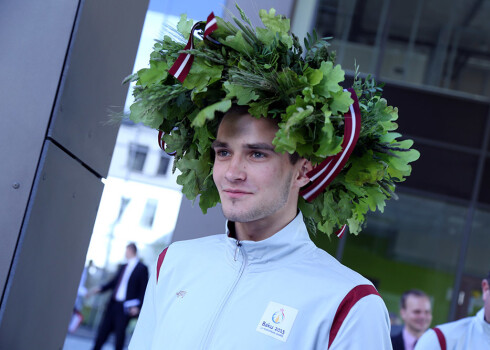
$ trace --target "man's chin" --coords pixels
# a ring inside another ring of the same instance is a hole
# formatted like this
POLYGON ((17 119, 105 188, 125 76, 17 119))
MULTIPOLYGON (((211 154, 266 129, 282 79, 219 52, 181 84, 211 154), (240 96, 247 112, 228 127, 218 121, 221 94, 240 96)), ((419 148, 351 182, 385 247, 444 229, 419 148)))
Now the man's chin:
POLYGON ((243 223, 253 221, 254 219, 250 213, 248 212, 239 211, 226 208, 226 206, 222 206, 223 215, 224 215, 227 220, 235 222, 243 223))

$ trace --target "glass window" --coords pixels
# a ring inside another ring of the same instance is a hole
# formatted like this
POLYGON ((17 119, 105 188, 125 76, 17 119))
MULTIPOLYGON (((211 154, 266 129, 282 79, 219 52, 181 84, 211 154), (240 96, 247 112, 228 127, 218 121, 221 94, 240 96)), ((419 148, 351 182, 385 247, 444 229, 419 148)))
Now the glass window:
POLYGON ((162 175, 166 177, 170 162, 170 156, 168 156, 164 151, 161 155, 157 171, 157 175, 162 175))
POLYGON ((144 209, 140 222, 141 226, 145 227, 146 228, 151 228, 153 225, 154 220, 156 211, 157 210, 158 202, 156 199, 148 199, 144 208, 144 209))
POLYGON ((418 85, 426 85, 461 91, 487 97, 490 90, 490 61, 488 53, 490 22, 485 14, 490 10, 490 0, 476 1, 470 6, 463 1, 455 2, 450 6, 442 6, 432 1, 417 0, 413 1, 372 0, 368 1, 350 0, 319 0, 315 28, 321 37, 332 37, 332 47, 337 53, 337 61, 344 69, 353 70, 355 64, 359 65, 360 72, 372 74, 382 80, 400 81, 418 85))
POLYGON ((150 147, 137 144, 131 143, 129 148, 128 167, 130 170, 135 171, 141 172, 143 169, 146 159, 148 152, 149 148, 150 147))
POLYGON ((390 313, 398 314, 400 297, 404 291, 415 288, 423 290, 429 295, 433 303, 433 324, 445 323, 449 314, 451 297, 461 237, 463 230, 466 211, 465 207, 437 200, 400 193, 399 201, 392 200, 388 202, 384 213, 371 213, 368 218, 366 227, 359 236, 349 236, 343 256, 342 263, 360 273, 373 282, 378 289, 385 302, 390 313))
POLYGON ((468 249, 466 256, 464 273, 463 275, 458 297, 458 302, 456 310, 456 317, 457 319, 473 315, 483 307, 481 284, 482 280, 487 276, 490 271, 490 256, 489 252, 490 244, 490 237, 488 229, 490 226, 490 212, 489 208, 483 209, 476 210, 473 221, 468 249))

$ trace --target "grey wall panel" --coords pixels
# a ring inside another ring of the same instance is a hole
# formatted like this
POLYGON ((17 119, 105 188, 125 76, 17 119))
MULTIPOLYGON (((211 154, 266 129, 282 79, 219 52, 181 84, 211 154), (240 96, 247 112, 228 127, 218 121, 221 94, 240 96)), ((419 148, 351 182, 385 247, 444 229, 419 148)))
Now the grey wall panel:
POLYGON ((148 1, 122 0, 87 0, 83 3, 74 43, 70 51, 68 63, 69 67, 64 79, 62 92, 54 113, 54 122, 50 128, 49 135, 101 175, 106 178, 109 167, 118 127, 107 124, 109 117, 109 110, 122 111, 128 87, 121 84, 124 77, 131 73, 135 58, 148 1))
POLYGON ((0 349, 16 350, 39 349, 58 349, 62 348, 89 242, 103 186, 100 180, 76 161, 48 141, 42 154, 40 168, 35 180, 34 189, 35 193, 29 204, 26 219, 27 224, 23 227, 14 263, 15 268, 7 285, 5 296, 0 311, 0 349))
POLYGON ((3 291, 29 196, 54 102, 78 4, 76 0, 1 0, 0 5, 0 75, 2 79, 0 86, 0 119, 2 125, 0 129, 0 159, 1 163, 0 182, 0 298, 3 291))
POLYGON ((172 238, 172 242, 197 238, 217 234, 225 233, 225 219, 222 213, 221 206, 220 204, 213 208, 209 209, 206 215, 203 214, 198 204, 198 200, 196 200, 195 205, 184 196, 182 199, 178 217, 172 238))

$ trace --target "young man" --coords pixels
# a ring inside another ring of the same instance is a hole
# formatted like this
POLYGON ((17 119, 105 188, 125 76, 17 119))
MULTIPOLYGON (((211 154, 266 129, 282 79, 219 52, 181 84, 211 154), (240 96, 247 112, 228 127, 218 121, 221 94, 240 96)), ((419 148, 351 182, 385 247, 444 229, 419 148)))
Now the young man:
POLYGON ((432 313, 430 299, 425 292, 415 289, 404 292, 400 301, 400 316, 404 322, 404 326, 401 332, 392 338, 393 350, 413 350, 417 341, 429 327, 432 320, 432 313))
POLYGON ((188 199, 197 199, 203 212, 220 202, 228 222, 225 234, 173 244, 162 252, 150 278, 141 315, 130 344, 130 350, 173 349, 353 349, 391 349, 388 314, 382 299, 369 281, 344 266, 312 243, 308 234, 343 234, 348 223, 350 232, 359 233, 368 210, 382 209, 386 200, 392 197, 396 182, 411 174, 409 163, 419 157, 410 140, 397 141, 397 109, 387 105, 375 83, 356 78, 352 89, 345 90, 340 84, 345 74, 329 52, 327 40, 309 36, 303 50, 297 37, 291 33, 289 20, 272 10, 258 12, 265 27, 255 28, 240 9, 242 21, 226 22, 211 14, 206 22, 193 24, 183 15, 177 28, 188 41, 187 45, 168 37, 156 42, 149 66, 129 78, 136 82, 135 101, 131 108, 131 119, 158 129, 160 146, 175 156, 174 167, 182 171, 177 180, 188 199), (202 39, 195 44, 196 35, 202 29, 202 39))
POLYGON ((444 324, 427 331, 419 340, 416 345, 415 350, 471 350, 490 349, 490 271, 488 276, 482 280, 482 298, 484 302, 484 306, 475 316, 444 324))
POLYGON ((142 311, 130 345, 129 350, 179 349, 391 349, 388 313, 382 300, 370 282, 342 265, 312 243, 297 207, 299 189, 308 181, 306 174, 311 166, 307 160, 300 159, 293 163, 289 155, 276 153, 272 144, 277 128, 277 124, 266 118, 256 119, 247 114, 228 113, 222 121, 214 144, 215 156, 213 177, 219 191, 224 215, 229 220, 226 234, 173 244, 163 252, 149 282, 142 311))

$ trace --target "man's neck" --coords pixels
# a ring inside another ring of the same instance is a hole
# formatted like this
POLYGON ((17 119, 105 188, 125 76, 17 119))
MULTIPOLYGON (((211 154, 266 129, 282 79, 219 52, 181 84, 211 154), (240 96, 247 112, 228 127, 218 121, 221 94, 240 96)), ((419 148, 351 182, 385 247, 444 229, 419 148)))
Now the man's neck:
POLYGON ((259 241, 264 240, 272 236, 281 230, 289 224, 296 216, 296 209, 295 211, 283 216, 280 221, 268 218, 264 218, 259 220, 248 222, 235 222, 235 228, 236 238, 240 241, 246 240, 255 241, 259 241))
POLYGON ((127 259, 127 263, 129 264, 133 263, 137 261, 137 256, 132 256, 134 257, 131 257, 127 259))
POLYGON ((411 329, 406 326, 405 325, 404 330, 417 339, 419 339, 424 333, 424 331, 421 331, 419 332, 411 329))

